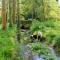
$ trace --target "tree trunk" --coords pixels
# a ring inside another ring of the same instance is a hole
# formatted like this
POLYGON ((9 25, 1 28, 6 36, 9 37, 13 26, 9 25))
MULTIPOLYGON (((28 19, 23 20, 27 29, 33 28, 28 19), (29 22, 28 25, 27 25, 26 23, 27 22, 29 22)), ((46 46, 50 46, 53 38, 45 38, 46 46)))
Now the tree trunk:
POLYGON ((6 20, 7 22, 6 18, 7 20, 6 15, 6 1, 4 0, 2 0, 2 29, 5 30, 6 30, 6 20))
POLYGON ((19 4, 19 0, 17 0, 17 41, 20 42, 20 11, 19 4))
POLYGON ((17 11, 16 6, 16 0, 13 0, 13 13, 12 20, 13 18, 13 23, 15 23, 16 19, 16 9, 17 11))
POLYGON ((13 25, 13 21, 12 17, 13 11, 13 0, 9 0, 9 27, 12 27, 13 25))

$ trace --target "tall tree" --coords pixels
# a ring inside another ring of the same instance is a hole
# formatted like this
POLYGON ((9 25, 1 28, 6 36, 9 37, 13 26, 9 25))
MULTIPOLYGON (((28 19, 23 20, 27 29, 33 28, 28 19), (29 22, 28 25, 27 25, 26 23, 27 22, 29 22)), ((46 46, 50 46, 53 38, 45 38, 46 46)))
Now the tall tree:
POLYGON ((2 0, 2 29, 5 30, 6 28, 6 21, 7 23, 6 14, 6 0, 2 0))
POLYGON ((19 2, 21 1, 17 0, 17 39, 19 43, 20 41, 20 10, 19 5, 20 7, 19 2))
POLYGON ((12 17, 13 13, 13 0, 9 0, 9 27, 12 27, 13 25, 13 21, 12 17))
POLYGON ((37 18, 40 20, 45 20, 46 18, 46 20, 50 17, 55 17, 52 15, 56 15, 57 17, 57 10, 58 12, 57 8, 58 9, 57 5, 56 0, 22 0, 23 4, 22 3, 23 6, 22 11, 23 9, 23 13, 21 14, 25 15, 25 18, 27 15, 28 18, 31 17, 32 14, 34 19, 37 18), (54 13, 51 13, 52 12, 54 13))
POLYGON ((13 21, 14 24, 16 20, 16 12, 17 8, 16 7, 17 1, 15 0, 13 0, 13 12, 11 13, 13 13, 12 17, 13 21))

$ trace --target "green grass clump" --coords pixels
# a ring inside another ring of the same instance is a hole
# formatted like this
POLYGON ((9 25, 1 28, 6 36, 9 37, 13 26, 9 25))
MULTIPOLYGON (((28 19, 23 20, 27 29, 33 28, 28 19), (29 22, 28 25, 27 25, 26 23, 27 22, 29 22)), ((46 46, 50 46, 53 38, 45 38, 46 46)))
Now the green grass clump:
POLYGON ((15 41, 15 37, 16 29, 14 28, 10 29, 9 27, 6 31, 3 31, 1 28, 0 33, 0 60, 12 60, 14 55, 16 46, 15 41))

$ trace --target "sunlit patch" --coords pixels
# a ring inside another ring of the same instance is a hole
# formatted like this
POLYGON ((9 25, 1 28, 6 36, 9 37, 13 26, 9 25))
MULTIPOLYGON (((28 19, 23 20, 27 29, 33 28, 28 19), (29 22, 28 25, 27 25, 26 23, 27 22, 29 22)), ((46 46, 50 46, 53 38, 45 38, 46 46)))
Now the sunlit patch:
POLYGON ((60 0, 58 0, 58 4, 60 7, 60 0))

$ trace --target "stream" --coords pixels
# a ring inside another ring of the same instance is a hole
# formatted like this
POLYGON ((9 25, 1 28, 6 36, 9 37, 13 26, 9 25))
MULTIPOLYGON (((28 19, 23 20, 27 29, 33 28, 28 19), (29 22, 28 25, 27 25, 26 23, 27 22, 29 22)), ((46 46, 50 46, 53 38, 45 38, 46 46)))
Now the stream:
POLYGON ((38 56, 39 55, 35 55, 34 57, 33 55, 33 60, 45 60, 43 58, 38 56))
POLYGON ((56 59, 59 60, 60 60, 60 56, 57 56, 58 52, 57 55, 55 51, 52 47, 49 47, 49 48, 54 56, 56 56, 56 59))
MULTIPOLYGON (((23 59, 24 60, 46 60, 41 57, 43 56, 38 56, 38 54, 33 55, 33 54, 28 45, 22 45, 21 48, 22 48, 21 51, 21 55, 23 59)), ((53 48, 51 47, 48 48, 50 49, 52 54, 57 57, 56 58, 56 60, 60 60, 60 57, 55 55, 57 54, 55 52, 53 48)))
MULTIPOLYGON (((27 45, 21 45, 21 49, 20 53, 21 51, 20 56, 22 56, 22 60, 46 60, 44 59, 40 56, 38 56, 38 54, 33 55, 33 54, 29 46, 27 45)), ((56 60, 60 60, 60 56, 57 56, 53 48, 54 47, 49 47, 51 46, 48 47, 53 55, 54 56, 56 57, 56 60)), ((23 31, 22 33, 24 33, 23 31)), ((44 43, 43 45, 45 45, 44 43)), ((23 35, 22 34, 22 36, 23 36, 23 35)))

